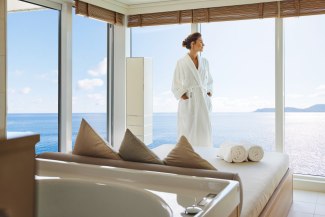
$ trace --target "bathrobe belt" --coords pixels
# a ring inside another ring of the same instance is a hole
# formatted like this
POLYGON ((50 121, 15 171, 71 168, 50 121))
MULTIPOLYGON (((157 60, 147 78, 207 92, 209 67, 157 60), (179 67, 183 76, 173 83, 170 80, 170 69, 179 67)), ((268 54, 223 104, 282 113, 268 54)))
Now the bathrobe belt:
POLYGON ((192 96, 192 94, 193 90, 199 88, 205 95, 207 92, 207 88, 204 87, 199 85, 195 85, 197 86, 192 86, 188 88, 187 95, 190 99, 192 96))

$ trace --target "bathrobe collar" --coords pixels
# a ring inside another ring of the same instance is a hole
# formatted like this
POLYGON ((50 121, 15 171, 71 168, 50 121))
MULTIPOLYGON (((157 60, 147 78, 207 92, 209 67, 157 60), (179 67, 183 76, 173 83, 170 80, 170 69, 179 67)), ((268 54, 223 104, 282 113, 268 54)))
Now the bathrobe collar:
POLYGON ((202 82, 199 75, 200 70, 202 66, 201 67, 202 63, 201 58, 198 54, 198 69, 196 67, 194 63, 189 55, 190 54, 186 54, 185 59, 186 57, 186 62, 189 67, 192 70, 190 70, 192 73, 199 86, 202 86, 202 82))

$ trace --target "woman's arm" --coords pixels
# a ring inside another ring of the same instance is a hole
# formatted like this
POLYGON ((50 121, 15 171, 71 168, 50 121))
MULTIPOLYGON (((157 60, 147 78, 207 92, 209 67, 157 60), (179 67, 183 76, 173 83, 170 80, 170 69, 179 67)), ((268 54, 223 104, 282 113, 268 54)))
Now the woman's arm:
POLYGON ((208 94, 211 98, 213 91, 213 79, 210 73, 209 67, 209 63, 207 60, 206 64, 208 76, 207 89, 207 96, 208 94))
POLYGON ((171 89, 176 99, 180 99, 180 98, 184 99, 188 99, 188 97, 186 95, 187 90, 183 87, 184 76, 182 72, 182 68, 180 63, 178 61, 176 67, 174 74, 174 76, 172 84, 172 88, 171 89))

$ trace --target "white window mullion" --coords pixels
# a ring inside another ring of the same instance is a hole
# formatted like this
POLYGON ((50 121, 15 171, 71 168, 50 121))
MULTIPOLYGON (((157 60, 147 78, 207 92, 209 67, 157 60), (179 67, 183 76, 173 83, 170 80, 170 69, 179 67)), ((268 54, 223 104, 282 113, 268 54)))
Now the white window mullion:
POLYGON ((68 152, 72 150, 72 3, 62 3, 61 18, 61 42, 60 46, 61 50, 60 57, 60 97, 59 95, 60 100, 59 117, 60 121, 59 134, 60 135, 59 142, 60 145, 59 150, 62 152, 68 152))
POLYGON ((113 67, 114 57, 113 52, 114 43, 113 45, 114 39, 113 35, 114 33, 114 26, 110 24, 107 24, 107 29, 108 27, 107 34, 107 41, 108 45, 107 56, 107 105, 106 109, 107 115, 107 139, 110 144, 112 144, 112 140, 113 128, 112 129, 113 123, 113 114, 112 110, 113 106, 113 82, 112 82, 114 77, 113 74, 113 67))
POLYGON ((283 18, 275 18, 275 75, 275 132, 276 152, 283 152, 284 150, 284 112, 284 48, 283 25, 283 18))
MULTIPOLYGON (((123 26, 116 25, 113 30, 114 34, 113 39, 114 40, 113 45, 113 59, 114 57, 113 66, 113 80, 114 84, 113 89, 112 110, 112 133, 111 144, 117 149, 118 149, 123 139, 126 127, 126 57, 130 57, 130 28, 123 26)), ((124 22, 126 24, 126 16, 124 22)))
POLYGON ((199 27, 201 27, 199 23, 192 23, 191 26, 191 33, 200 32, 201 32, 201 28, 199 27))
POLYGON ((6 128, 7 108, 7 65, 6 38, 7 33, 6 29, 7 9, 7 1, 5 0, 4 1, 0 1, 0 140, 2 139, 6 139, 6 128))

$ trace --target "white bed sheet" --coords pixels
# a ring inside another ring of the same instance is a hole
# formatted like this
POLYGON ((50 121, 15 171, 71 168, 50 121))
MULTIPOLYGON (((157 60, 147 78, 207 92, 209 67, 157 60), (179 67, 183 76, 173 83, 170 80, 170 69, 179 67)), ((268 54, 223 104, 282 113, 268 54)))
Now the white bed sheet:
MULTIPOLYGON (((289 168, 289 158, 286 154, 274 152, 265 152, 264 157, 260 162, 229 163, 217 158, 218 148, 194 147, 195 151, 217 168, 220 171, 227 172, 238 173, 242 181, 243 189, 243 205, 241 215, 241 217, 258 217, 267 203, 274 191, 289 168)), ((153 149, 153 150, 161 159, 165 158, 174 145, 165 144, 153 149)))

